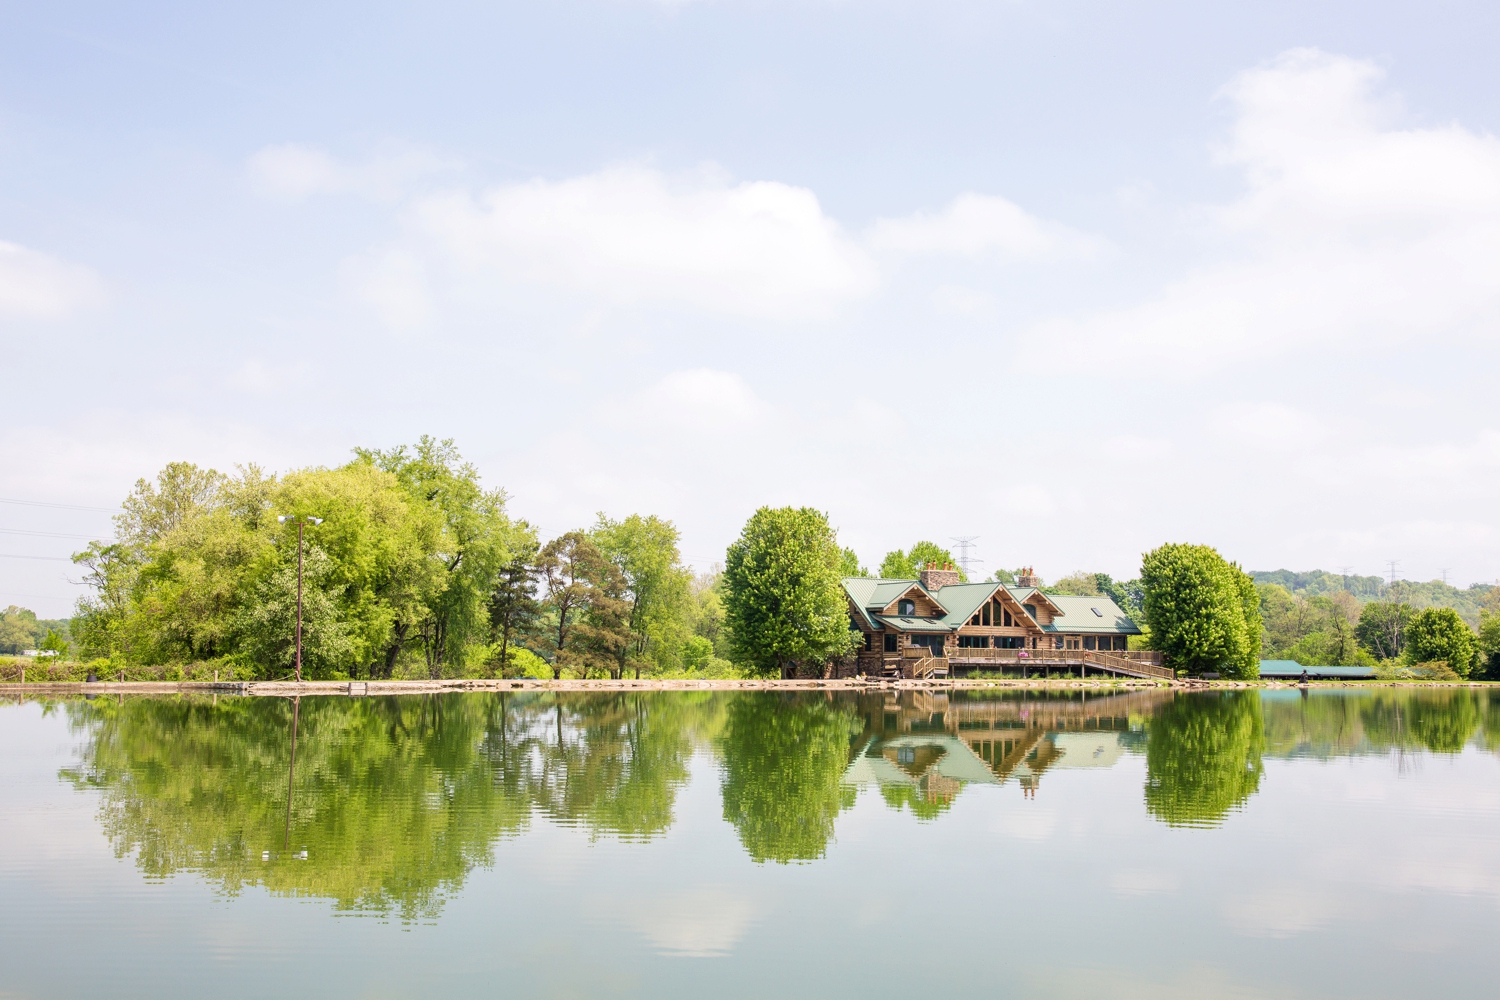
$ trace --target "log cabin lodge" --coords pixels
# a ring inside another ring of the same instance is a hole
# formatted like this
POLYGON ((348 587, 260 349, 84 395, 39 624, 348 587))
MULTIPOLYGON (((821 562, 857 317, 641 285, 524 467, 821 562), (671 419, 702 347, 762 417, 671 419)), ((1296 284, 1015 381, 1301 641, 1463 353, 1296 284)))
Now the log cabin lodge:
POLYGON ((1171 677, 1157 653, 1128 650, 1128 638, 1142 631, 1110 597, 1045 594, 1031 569, 1023 572, 1014 587, 999 582, 963 583, 957 569, 930 564, 917 579, 844 578, 843 585, 848 600, 851 628, 863 633, 863 644, 844 671, 871 677, 914 678, 1012 671, 1023 674, 1076 670, 1081 677, 1093 672, 1145 677, 1171 677))

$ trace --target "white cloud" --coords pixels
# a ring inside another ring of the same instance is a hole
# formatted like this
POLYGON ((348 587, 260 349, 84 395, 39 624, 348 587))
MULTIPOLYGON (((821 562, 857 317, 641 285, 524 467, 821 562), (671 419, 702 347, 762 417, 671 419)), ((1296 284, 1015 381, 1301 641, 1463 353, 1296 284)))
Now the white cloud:
POLYGON ((1223 91, 1238 113, 1218 160, 1244 172, 1244 195, 1203 213, 1217 237, 1235 245, 1227 261, 1195 269, 1144 302, 1090 317, 1042 324, 1030 346, 1032 363, 1056 365, 1060 353, 1095 369, 1196 373, 1217 369, 1233 360, 1327 347, 1366 348, 1423 340, 1433 343, 1491 342, 1500 314, 1492 263, 1500 257, 1500 140, 1455 126, 1404 129, 1392 126, 1399 106, 1375 90, 1382 73, 1372 63, 1300 49, 1242 75, 1223 91))
POLYGON ((339 268, 340 279, 346 293, 373 310, 390 329, 400 331, 417 330, 428 323, 433 310, 426 268, 421 259, 401 246, 384 246, 348 259, 339 268))
POLYGON ((771 407, 758 397, 746 382, 737 374, 706 369, 671 373, 638 395, 627 407, 638 418, 662 428, 674 428, 686 433, 716 435, 739 430, 749 430, 773 417, 771 407))
POLYGON ((867 241, 874 250, 908 254, 927 254, 966 257, 989 255, 1012 260, 1049 260, 1092 255, 1104 247, 1103 241, 1036 217, 1004 198, 969 192, 958 196, 941 213, 919 213, 897 218, 878 219, 867 232, 867 241))
POLYGON ((383 151, 363 162, 343 162, 319 148, 294 143, 266 146, 251 156, 247 165, 249 180, 256 193, 271 200, 295 202, 320 194, 352 194, 380 201, 391 201, 400 197, 413 181, 421 177, 454 169, 456 165, 418 148, 400 148, 383 151))
POLYGON ((761 907, 744 896, 719 887, 702 887, 691 890, 646 898, 635 905, 631 923, 660 953, 677 957, 717 957, 729 954, 760 917, 761 907))
POLYGON ((60 320, 102 298, 102 287, 97 277, 91 270, 12 243, 0 241, 0 319, 60 320))
POLYGON ((866 295, 875 288, 874 268, 864 252, 825 214, 811 191, 774 181, 733 183, 711 169, 675 177, 640 165, 625 165, 562 181, 538 180, 494 187, 475 198, 462 192, 424 199, 414 209, 419 229, 464 268, 509 282, 540 283, 599 296, 614 303, 680 303, 717 312, 775 318, 826 314, 836 303, 866 295))

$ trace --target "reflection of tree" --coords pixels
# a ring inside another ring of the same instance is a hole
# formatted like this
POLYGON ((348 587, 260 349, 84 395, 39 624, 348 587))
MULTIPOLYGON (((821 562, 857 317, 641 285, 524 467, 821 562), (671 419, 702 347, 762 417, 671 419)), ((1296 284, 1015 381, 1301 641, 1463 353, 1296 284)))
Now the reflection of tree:
POLYGON ((492 841, 527 824, 527 802, 496 780, 493 767, 477 749, 486 731, 499 725, 500 702, 491 699, 422 697, 395 699, 303 699, 300 708, 288 834, 288 771, 292 704, 272 699, 229 699, 217 703, 148 699, 71 706, 75 721, 90 734, 79 767, 63 773, 79 786, 99 789, 101 821, 118 855, 133 854, 146 874, 161 877, 194 870, 232 894, 254 884, 279 894, 330 897, 340 909, 395 913, 407 920, 435 916, 444 895, 460 885, 473 865, 489 862, 492 841))
POLYGON ((612 693, 583 695, 539 701, 531 705, 531 721, 525 732, 526 754, 522 779, 537 807, 558 821, 633 839, 645 839, 664 832, 672 822, 676 790, 688 780, 687 763, 692 751, 693 726, 704 702, 680 696, 612 693))
POLYGON ((1257 791, 1263 771, 1261 758, 1264 742, 1260 698, 1258 691, 1237 691, 1213 695, 1181 696, 1163 706, 1151 719, 1148 730, 1146 804, 1151 813, 1171 826, 1213 827, 1221 823, 1228 814, 1257 791))
POLYGON ((489 863, 495 839, 525 828, 533 807, 562 822, 582 824, 595 833, 642 839, 666 831, 693 746, 706 742, 723 703, 701 696, 619 694, 581 697, 457 695, 369 699, 303 698, 300 703, 290 815, 287 810, 292 704, 276 699, 92 701, 69 706, 77 726, 88 735, 79 766, 64 773, 80 787, 99 789, 101 821, 118 855, 133 854, 144 873, 160 877, 193 870, 232 894, 256 884, 276 893, 329 897, 340 909, 395 913, 405 920, 430 918, 475 865, 489 863))
POLYGON ((1408 704, 1411 731, 1416 740, 1433 752, 1453 754, 1459 753, 1478 728, 1480 719, 1475 697, 1468 690, 1455 690, 1444 692, 1415 692, 1408 704))
POLYGON ((819 859, 824 853, 838 813, 854 804, 855 790, 841 781, 848 761, 850 738, 856 730, 851 702, 832 702, 822 699, 750 694, 736 698, 728 705, 725 727, 719 743, 723 757, 722 793, 724 817, 737 828, 742 843, 755 862, 819 859))
POLYGON ((1466 690, 1423 690, 1381 693, 1362 701, 1360 705, 1360 718, 1365 738, 1371 747, 1378 750, 1424 747, 1434 752, 1455 753, 1460 751, 1479 726, 1481 710, 1476 695, 1466 690))
POLYGON ((898 811, 908 806, 917 819, 927 821, 934 820, 950 808, 960 787, 955 781, 952 788, 930 790, 924 785, 882 784, 879 789, 881 796, 888 806, 898 811))

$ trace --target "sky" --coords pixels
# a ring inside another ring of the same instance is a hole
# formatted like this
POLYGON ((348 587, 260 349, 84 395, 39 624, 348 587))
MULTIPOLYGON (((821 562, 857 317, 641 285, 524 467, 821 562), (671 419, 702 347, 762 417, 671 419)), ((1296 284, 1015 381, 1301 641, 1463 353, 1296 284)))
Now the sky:
POLYGON ((61 3, 0 3, 0 602, 65 616, 82 591, 67 555, 110 531, 109 509, 169 461, 278 470, 346 462, 353 449, 448 437, 544 536, 636 511, 674 520, 686 562, 707 569, 759 505, 817 506, 872 569, 889 549, 971 535, 980 572, 1031 564, 1049 580, 1079 569, 1135 577, 1141 553, 1166 541, 1206 542, 1249 569, 1322 569, 1467 583, 1500 579, 1500 139, 1500 6, 1478 3, 735 0, 561 0, 549 3, 61 3))

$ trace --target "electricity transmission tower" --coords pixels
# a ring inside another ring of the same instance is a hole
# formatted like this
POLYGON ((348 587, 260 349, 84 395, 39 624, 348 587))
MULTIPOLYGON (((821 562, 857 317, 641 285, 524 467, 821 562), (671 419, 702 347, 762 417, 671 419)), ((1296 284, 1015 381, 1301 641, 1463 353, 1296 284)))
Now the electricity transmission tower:
POLYGON ((971 581, 974 577, 974 568, 985 561, 981 558, 972 555, 970 550, 975 547, 973 543, 981 536, 950 536, 950 540, 954 541, 959 552, 957 561, 971 581))

